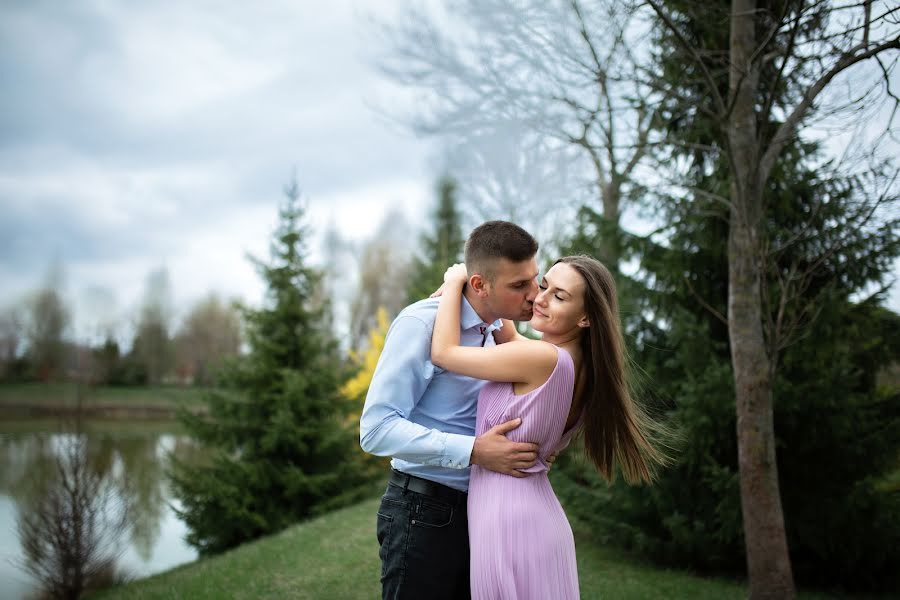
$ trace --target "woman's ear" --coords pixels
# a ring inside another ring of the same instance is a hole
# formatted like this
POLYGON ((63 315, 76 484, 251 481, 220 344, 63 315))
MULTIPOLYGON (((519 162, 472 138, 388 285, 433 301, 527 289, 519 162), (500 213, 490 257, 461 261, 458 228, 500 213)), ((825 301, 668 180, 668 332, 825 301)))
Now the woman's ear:
POLYGON ((577 324, 578 327, 585 328, 589 328, 590 324, 588 318, 584 315, 579 321, 577 324))
POLYGON ((471 288, 478 296, 483 298, 488 296, 488 283, 482 275, 476 272, 470 276, 468 283, 471 288))

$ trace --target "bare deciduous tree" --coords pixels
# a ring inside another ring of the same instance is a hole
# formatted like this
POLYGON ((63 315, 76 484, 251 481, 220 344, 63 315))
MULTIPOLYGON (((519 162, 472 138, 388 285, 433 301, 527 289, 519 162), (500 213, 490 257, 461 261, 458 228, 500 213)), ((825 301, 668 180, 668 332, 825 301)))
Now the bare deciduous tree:
POLYGON ((548 139, 536 136, 520 123, 497 124, 492 131, 458 142, 462 146, 447 146, 445 169, 457 175, 461 210, 467 230, 487 220, 499 219, 511 221, 523 227, 541 241, 539 263, 543 264, 555 259, 553 244, 570 233, 574 207, 592 203, 588 187, 574 183, 582 176, 578 164, 578 151, 571 147, 560 147, 548 139))
MULTIPOLYGON (((436 17, 421 9, 408 11, 403 22, 386 29, 387 53, 378 66, 392 80, 419 92, 421 109, 411 123, 419 133, 447 135, 459 146, 462 140, 472 145, 515 124, 528 130, 532 144, 544 144, 550 154, 576 149, 598 203, 592 203, 611 224, 619 226, 623 202, 630 193, 634 175, 648 148, 654 112, 650 104, 651 89, 636 78, 622 75, 633 70, 631 49, 647 28, 635 18, 636 12, 632 4, 609 0, 556 2, 496 0, 463 0, 446 2, 443 16, 458 27, 436 27, 436 17)), ((620 254, 614 239, 600 249, 601 258, 616 266, 620 254)), ((554 198, 538 198, 544 206, 554 204, 554 198)), ((572 190, 562 190, 557 195, 572 195, 572 190)), ((457 173, 463 185, 468 175, 457 173)))
POLYGON ((172 368, 173 350, 170 330, 172 317, 171 292, 168 272, 164 267, 153 271, 148 275, 145 286, 144 296, 132 350, 133 355, 146 371, 147 381, 152 384, 159 384, 172 368))
POLYGON ((358 260, 359 270, 358 287, 351 305, 350 333, 351 349, 360 349, 368 334, 377 324, 377 311, 381 306, 387 311, 389 318, 393 318, 406 304, 406 292, 414 237, 410 233, 409 225, 400 211, 395 209, 387 214, 372 238, 361 247, 358 260))
POLYGON ((5 377, 10 366, 14 362, 18 356, 20 346, 23 340, 23 332, 22 317, 20 308, 15 306, 9 306, 0 313, 0 378, 5 377))
POLYGON ((66 337, 71 321, 71 312, 67 306, 62 294, 64 282, 63 268, 59 259, 54 259, 49 268, 45 283, 28 301, 28 312, 26 329, 27 349, 28 357, 38 377, 44 381, 65 375, 66 351, 66 337))
POLYGON ((235 307, 220 300, 214 293, 194 305, 185 318, 180 331, 176 337, 176 355, 179 373, 190 377, 196 383, 207 385, 215 382, 215 371, 227 357, 237 355, 240 349, 241 337, 241 328, 240 317, 235 307))
POLYGON ((337 339, 342 352, 347 352, 352 346, 351 335, 351 306, 358 284, 358 260, 356 244, 338 230, 338 217, 333 212, 323 233, 320 249, 323 278, 321 288, 323 297, 327 298, 332 319, 332 331, 337 339))
POLYGON ((70 315, 58 290, 46 288, 37 292, 31 300, 28 333, 28 354, 39 378, 45 380, 56 378, 65 375, 66 346, 64 336, 70 321, 70 315))
POLYGON ((75 433, 64 438, 61 449, 57 452, 55 477, 34 506, 20 513, 17 526, 24 557, 22 567, 34 577, 50 597, 77 600, 85 590, 112 584, 115 578, 115 562, 122 550, 122 537, 128 530, 126 505, 103 475, 94 471, 88 460, 85 436, 75 433))

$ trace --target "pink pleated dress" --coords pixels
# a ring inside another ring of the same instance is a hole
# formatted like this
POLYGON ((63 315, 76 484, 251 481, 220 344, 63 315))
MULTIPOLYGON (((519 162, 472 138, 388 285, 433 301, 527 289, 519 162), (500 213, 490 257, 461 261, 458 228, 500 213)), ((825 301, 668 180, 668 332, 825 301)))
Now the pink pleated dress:
POLYGON ((538 462, 527 471, 532 474, 525 478, 515 478, 472 465, 468 499, 468 521, 471 556, 470 563, 471 593, 473 600, 578 600, 579 591, 574 540, 570 524, 550 484, 546 459, 555 451, 565 446, 578 426, 564 432, 574 390, 574 367, 572 359, 566 350, 557 347, 557 365, 547 381, 537 389, 520 396, 514 394, 513 384, 491 382, 484 386, 478 398, 475 435, 480 435, 496 425, 521 416, 522 424, 506 436, 511 440, 538 443, 540 448, 538 462))

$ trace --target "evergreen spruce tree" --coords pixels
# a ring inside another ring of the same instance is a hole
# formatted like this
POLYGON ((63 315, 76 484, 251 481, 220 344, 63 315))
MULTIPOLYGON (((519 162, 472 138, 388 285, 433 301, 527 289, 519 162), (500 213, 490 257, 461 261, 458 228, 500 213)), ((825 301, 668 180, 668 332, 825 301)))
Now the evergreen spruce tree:
MULTIPOLYGON (((900 389, 877 376, 900 359, 896 341, 900 317, 880 305, 884 294, 869 294, 883 288, 900 250, 897 219, 887 211, 865 211, 874 202, 865 178, 836 173, 824 162, 817 147, 795 138, 782 152, 763 191, 767 217, 761 229, 769 263, 762 283, 767 333, 777 319, 799 321, 790 339, 766 339, 772 349, 774 420, 781 499, 794 575, 804 585, 838 585, 848 588, 897 589, 900 557, 892 549, 900 545, 900 498, 896 492, 900 428, 900 389), (784 283, 793 285, 787 305, 779 305, 784 283), (810 268, 813 277, 794 278, 810 268)), ((665 226, 653 239, 628 238, 624 244, 640 255, 644 288, 636 311, 623 315, 633 356, 645 384, 643 396, 650 404, 667 410, 681 431, 678 461, 651 487, 633 488, 617 483, 609 487, 565 452, 554 475, 570 510, 594 522, 608 536, 668 564, 742 574, 746 568, 736 440, 735 396, 727 325, 728 269, 728 209, 713 197, 729 197, 731 182, 722 130, 709 118, 710 106, 684 105, 673 100, 659 108, 659 124, 675 141, 661 162, 683 166, 679 173, 687 195, 682 198, 651 197, 658 221, 665 226)), ((728 48, 728 28, 709 14, 728 15, 728 3, 701 4, 667 0, 691 46, 728 48)), ((684 74, 697 66, 665 29, 656 43, 659 71, 684 93, 711 102, 701 91, 701 78, 684 74)), ((595 216, 583 211, 577 250, 590 252, 600 244, 595 216)), ((760 74, 764 88, 778 80, 774 60, 760 74)), ((727 53, 708 53, 712 72, 727 64, 727 53)), ((778 128, 775 117, 759 127, 778 128)))
MULTIPOLYGON (((896 492, 897 458, 900 447, 900 388, 879 383, 878 375, 900 360, 900 316, 880 306, 884 293, 863 297, 864 290, 882 287, 900 250, 897 218, 861 224, 853 195, 865 193, 858 178, 838 177, 821 168, 816 145, 797 143, 784 154, 766 190, 766 200, 777 207, 766 224, 766 236, 775 252, 765 285, 776 318, 778 280, 796 266, 820 265, 803 293, 785 307, 784 319, 810 307, 815 318, 804 325, 794 342, 781 350, 775 380, 775 418, 781 491, 789 545, 796 579, 805 585, 836 585, 859 589, 890 589, 898 584, 898 555, 890 549, 900 546, 900 498, 896 492)), ((665 244, 631 236, 624 244, 640 256, 644 275, 639 312, 622 315, 637 370, 642 373, 644 400, 658 410, 667 410, 680 431, 676 466, 662 471, 657 484, 636 488, 619 482, 607 487, 573 451, 562 454, 553 481, 569 510, 594 523, 606 536, 669 565, 741 574, 745 567, 735 427, 734 394, 727 326, 723 318, 727 304, 727 221, 721 204, 700 193, 689 201, 662 202, 658 207, 660 221, 668 224, 665 244)), ((728 189, 727 167, 714 157, 703 156, 686 185, 699 190, 728 189)), ((582 211, 579 232, 568 251, 593 252, 600 234, 593 213, 582 211)), ((711 145, 701 121, 692 125, 701 144, 711 145)), ((625 288, 641 283, 626 279, 625 288)))
POLYGON ((171 475, 176 496, 181 503, 179 514, 190 528, 187 540, 204 554, 217 553, 285 527, 305 517, 335 508, 359 497, 364 480, 358 461, 349 459, 358 446, 355 433, 345 419, 349 407, 339 391, 345 376, 327 316, 327 306, 317 293, 322 274, 306 265, 304 245, 307 235, 296 180, 285 188, 286 200, 280 211, 280 221, 272 239, 270 263, 253 259, 268 288, 263 308, 242 308, 250 353, 231 362, 222 372, 220 388, 209 396, 209 417, 195 417, 183 411, 181 419, 193 436, 210 451, 210 460, 202 464, 175 463, 171 475))
MULTIPOLYGON (((795 550, 788 542, 788 496, 780 488, 789 479, 780 472, 790 440, 777 431, 777 412, 783 408, 779 378, 790 350, 818 331, 817 314, 846 299, 839 277, 866 277, 879 269, 871 249, 885 245, 867 234, 879 228, 870 218, 881 197, 897 197, 890 180, 882 190, 853 181, 849 198, 823 184, 808 187, 815 197, 780 198, 780 193, 803 180, 815 183, 800 170, 811 166, 823 178, 846 178, 814 156, 809 160, 800 143, 814 125, 831 116, 845 122, 878 98, 860 90, 881 89, 858 78, 866 75, 862 60, 882 61, 881 51, 894 52, 900 45, 894 29, 883 29, 869 2, 858 4, 862 26, 845 18, 847 7, 837 2, 799 2, 777 3, 735 0, 700 3, 678 0, 648 2, 657 18, 656 73, 654 88, 667 90, 656 113, 660 123, 667 123, 671 172, 682 179, 684 196, 696 196, 698 190, 720 200, 729 226, 727 311, 715 311, 727 321, 735 391, 736 427, 740 460, 740 491, 750 596, 754 598, 791 598, 795 595, 792 571, 795 550), (696 176, 719 170, 724 163, 727 177, 717 179, 723 188, 696 188, 696 176), (853 76, 853 89, 842 90, 838 80, 853 76), (792 221, 800 226, 775 231, 774 224, 783 225, 792 221), (867 215, 857 212, 858 206, 868 204, 873 210, 867 215), (885 43, 869 32, 888 31, 885 43), (819 212, 830 212, 833 220, 818 220, 819 212), (830 261, 837 254, 843 261, 830 261)), ((877 143, 867 158, 875 163, 877 143)), ((837 168, 858 168, 843 161, 837 168)))
POLYGON ((413 259, 409 281, 408 300, 412 303, 427 297, 442 284, 444 273, 447 267, 462 260, 465 240, 462 234, 456 197, 457 185, 451 176, 442 176, 437 183, 437 205, 432 216, 432 230, 421 237, 422 255, 413 259))

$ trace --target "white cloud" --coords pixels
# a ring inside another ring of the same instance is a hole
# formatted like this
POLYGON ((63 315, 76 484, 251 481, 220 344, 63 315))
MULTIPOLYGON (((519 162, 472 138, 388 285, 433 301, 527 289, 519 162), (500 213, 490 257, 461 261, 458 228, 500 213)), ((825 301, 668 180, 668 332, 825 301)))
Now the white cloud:
MULTIPOLYGON (((111 312, 124 324, 139 304, 147 273, 164 265, 169 271, 175 303, 181 311, 210 291, 258 302, 263 285, 245 254, 266 258, 283 185, 296 166, 313 230, 319 235, 334 221, 343 237, 358 240, 371 236, 391 208, 399 208, 411 225, 423 223, 433 196, 433 175, 428 166, 429 146, 385 122, 370 105, 395 108, 406 99, 383 81, 365 61, 373 36, 357 15, 363 11, 395 12, 394 3, 331 2, 328 6, 287 0, 247 3, 88 0, 74 3, 25 2, 0 5, 0 73, 7 79, 0 102, 0 280, 7 303, 39 285, 54 254, 60 258, 67 274, 68 292, 78 307, 85 307, 78 326, 87 329, 111 312)), ((314 260, 320 259, 318 236, 308 246, 314 260)), ((900 292, 894 290, 891 305, 900 306, 900 292)))
POLYGON ((429 182, 407 180, 403 179, 370 186, 362 186, 349 190, 311 199, 308 213, 315 230, 323 232, 330 222, 335 222, 339 231, 346 237, 359 240, 371 237, 387 214, 393 208, 399 209, 410 223, 421 223, 424 218, 426 206, 423 200, 430 200, 431 191, 429 182))
MULTIPOLYGON (((171 120, 220 100, 247 92, 273 81, 286 70, 286 66, 263 56, 255 58, 242 51, 243 46, 217 36, 217 31, 208 29, 193 15, 157 13, 144 10, 146 14, 117 19, 116 40, 122 47, 119 54, 96 53, 84 67, 86 83, 113 110, 121 110, 128 120, 137 123, 171 120)), ((187 5, 175 5, 186 11, 187 5)))

